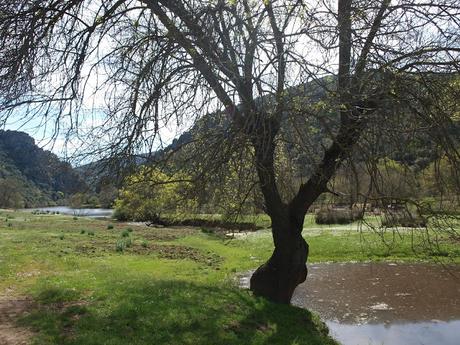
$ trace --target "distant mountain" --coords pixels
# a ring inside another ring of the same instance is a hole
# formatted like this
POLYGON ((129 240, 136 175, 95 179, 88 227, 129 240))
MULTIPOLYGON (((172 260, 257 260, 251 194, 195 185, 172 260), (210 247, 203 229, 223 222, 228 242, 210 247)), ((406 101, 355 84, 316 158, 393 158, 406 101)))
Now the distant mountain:
POLYGON ((31 207, 52 205, 75 193, 87 189, 86 185, 79 173, 75 171, 69 163, 63 162, 54 154, 41 148, 36 145, 34 139, 27 134, 22 132, 8 130, 6 131, 0 130, 0 207, 31 207))
MULTIPOLYGON (((330 132, 337 128, 339 121, 338 113, 327 110, 328 96, 329 91, 336 89, 336 79, 331 75, 290 88, 286 89, 286 96, 297 108, 310 109, 315 115, 284 122, 281 131, 287 143, 292 143, 296 137, 302 136, 302 145, 307 145, 311 150, 296 149, 293 144, 287 144, 286 148, 302 176, 310 176, 315 156, 321 157, 323 151, 329 144, 330 132)), ((118 187, 123 183, 123 177, 131 171, 136 166, 157 161, 185 147, 196 139, 206 137, 203 133, 212 132, 216 127, 224 132, 229 125, 226 115, 218 112, 206 114, 200 118, 190 130, 184 132, 164 148, 153 152, 127 157, 113 157, 91 163, 77 168, 97 193, 103 184, 111 184, 118 187)), ((417 133, 417 138, 413 138, 409 132, 406 136, 401 135, 399 142, 395 142, 392 136, 386 137, 382 134, 373 151, 381 157, 387 157, 411 167, 416 171, 422 170, 440 156, 430 131, 425 130, 417 133)), ((385 114, 394 121, 406 118, 401 114, 398 119, 394 114, 403 113, 408 110, 390 98, 385 100, 385 104, 375 117, 377 125, 383 119, 385 114)), ((460 123, 445 123, 446 129, 451 137, 460 142, 460 123)), ((273 95, 266 95, 255 100, 257 106, 269 108, 274 99, 273 95)), ((440 75, 429 78, 451 78, 451 76, 440 75)), ((376 76, 382 80, 386 75, 376 76)), ((412 117, 407 116, 406 122, 412 117)))

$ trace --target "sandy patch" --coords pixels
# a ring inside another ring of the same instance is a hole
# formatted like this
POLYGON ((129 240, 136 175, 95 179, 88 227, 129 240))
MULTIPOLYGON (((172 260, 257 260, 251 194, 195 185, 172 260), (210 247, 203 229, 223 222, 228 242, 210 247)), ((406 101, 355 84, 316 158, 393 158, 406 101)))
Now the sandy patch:
POLYGON ((17 321, 20 317, 26 315, 31 308, 33 302, 29 299, 24 297, 14 297, 6 295, 0 295, 0 345, 28 345, 33 335, 33 332, 23 327, 18 326, 17 321))

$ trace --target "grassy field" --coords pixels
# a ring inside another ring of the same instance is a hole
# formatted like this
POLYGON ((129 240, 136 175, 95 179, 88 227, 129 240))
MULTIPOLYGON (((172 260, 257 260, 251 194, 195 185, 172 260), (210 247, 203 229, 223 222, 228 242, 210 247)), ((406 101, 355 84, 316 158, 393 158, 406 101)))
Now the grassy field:
MULTIPOLYGON (((326 344, 334 344, 318 317, 305 310, 271 303, 237 288, 237 275, 261 264, 271 254, 272 246, 270 231, 266 230, 230 237, 218 232, 195 228, 150 228, 142 225, 55 215, 35 215, 20 212, 0 211, 0 296, 30 296, 33 300, 31 313, 20 320, 21 324, 34 329, 33 343, 42 345, 53 344, 326 344)), ((392 231, 381 234, 361 229, 355 224, 344 226, 317 226, 309 216, 303 232, 310 245, 310 262, 387 260, 394 261, 445 260, 459 262, 460 252, 458 244, 445 238, 428 255, 422 254, 420 245, 426 244, 422 232, 392 231)))

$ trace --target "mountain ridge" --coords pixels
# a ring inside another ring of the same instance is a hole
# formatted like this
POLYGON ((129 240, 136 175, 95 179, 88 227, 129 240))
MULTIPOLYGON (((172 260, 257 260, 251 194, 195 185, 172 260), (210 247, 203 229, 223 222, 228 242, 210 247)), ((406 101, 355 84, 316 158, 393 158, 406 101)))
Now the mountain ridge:
POLYGON ((59 203, 72 194, 87 189, 86 184, 79 173, 75 171, 69 163, 61 161, 58 156, 37 146, 34 139, 26 133, 12 130, 0 130, 0 207, 32 207, 53 205, 59 203))

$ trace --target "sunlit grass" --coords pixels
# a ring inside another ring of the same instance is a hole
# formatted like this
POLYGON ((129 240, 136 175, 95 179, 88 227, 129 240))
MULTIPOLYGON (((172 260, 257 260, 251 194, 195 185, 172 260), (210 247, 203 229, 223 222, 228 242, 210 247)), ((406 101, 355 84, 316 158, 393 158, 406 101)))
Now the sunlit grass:
POLYGON ((238 288, 235 278, 236 273, 256 267, 270 252, 271 244, 266 233, 241 239, 233 239, 191 228, 156 229, 137 224, 120 223, 84 218, 75 218, 56 215, 33 215, 25 213, 1 211, 0 220, 7 216, 12 225, 0 223, 0 293, 32 296, 36 303, 33 311, 21 320, 22 324, 35 330, 34 344, 214 344, 334 344, 333 340, 326 335, 326 330, 318 318, 305 310, 271 303, 238 288), (115 249, 117 241, 130 238, 132 245, 120 252, 115 249))

